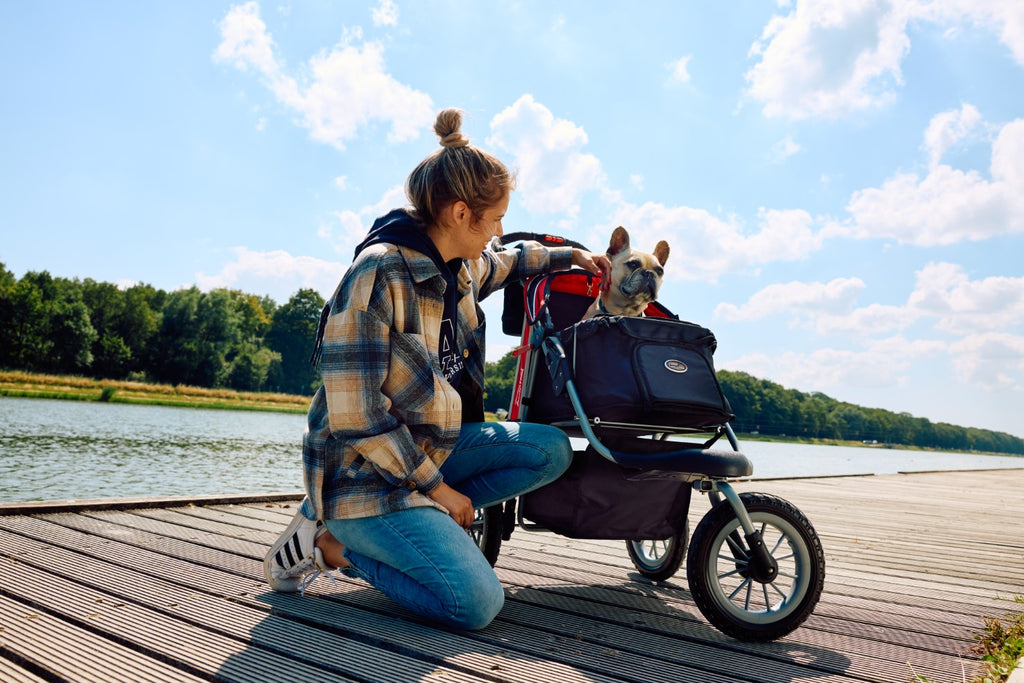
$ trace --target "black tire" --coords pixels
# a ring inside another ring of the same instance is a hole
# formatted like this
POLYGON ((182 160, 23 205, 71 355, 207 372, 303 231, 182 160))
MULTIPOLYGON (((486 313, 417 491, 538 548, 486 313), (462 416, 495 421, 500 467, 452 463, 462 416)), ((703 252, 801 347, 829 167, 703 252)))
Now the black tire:
POLYGON ((665 540, 626 541, 626 546, 629 557, 637 571, 645 577, 653 581, 662 581, 667 580, 677 573, 685 558, 688 541, 688 527, 685 523, 680 533, 665 540))
POLYGON ((760 642, 778 639, 800 626, 812 612, 818 601, 824 584, 825 560, 819 539, 809 520, 794 506, 781 498, 761 493, 742 493, 740 497, 756 529, 761 532, 765 546, 778 564, 778 572, 773 581, 759 582, 747 574, 745 556, 748 550, 738 518, 727 501, 719 502, 698 524, 692 537, 687 560, 687 576, 691 593, 699 609, 709 622, 724 633, 739 640, 760 642))
POLYGON ((476 510, 475 518, 472 525, 467 532, 493 567, 498 558, 502 541, 502 516, 503 506, 499 504, 493 506, 476 510))

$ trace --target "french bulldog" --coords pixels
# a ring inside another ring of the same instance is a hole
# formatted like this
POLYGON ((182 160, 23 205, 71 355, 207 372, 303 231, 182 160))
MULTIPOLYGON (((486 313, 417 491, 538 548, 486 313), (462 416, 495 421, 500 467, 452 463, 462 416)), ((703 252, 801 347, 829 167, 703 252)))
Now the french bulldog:
POLYGON ((610 287, 604 288, 585 313, 584 320, 600 315, 620 315, 641 317, 648 303, 656 299, 663 279, 663 267, 669 255, 669 244, 663 240, 658 242, 652 254, 631 249, 629 235, 626 229, 620 226, 613 231, 606 254, 612 266, 610 287))

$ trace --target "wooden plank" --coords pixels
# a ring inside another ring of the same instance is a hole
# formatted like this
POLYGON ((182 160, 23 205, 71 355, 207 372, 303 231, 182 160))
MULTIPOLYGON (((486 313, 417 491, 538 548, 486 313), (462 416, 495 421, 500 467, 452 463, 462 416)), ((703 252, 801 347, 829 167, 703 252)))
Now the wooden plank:
POLYGON ((0 649, 6 657, 12 657, 57 680, 86 683, 137 683, 141 681, 156 683, 196 683, 206 680, 80 627, 72 625, 37 608, 24 604, 0 594, 0 649))
POLYGON ((303 494, 294 492, 282 492, 259 494, 225 494, 199 497, 195 496, 140 497, 18 502, 0 503, 0 515, 15 515, 60 512, 79 512, 89 510, 96 510, 162 508, 189 505, 218 505, 240 503, 291 501, 303 494))
MULTIPOLYGON (((17 552, 19 567, 31 566, 54 576, 64 577, 97 589, 110 591, 111 587, 132 586, 131 594, 119 594, 117 599, 130 599, 146 607, 202 627, 290 657, 298 657, 326 668, 337 668, 340 661, 344 666, 343 673, 357 675, 362 679, 389 682, 408 675, 464 681, 482 681, 478 676, 428 664, 423 661, 378 649, 336 634, 316 630, 270 614, 261 606, 245 605, 237 601, 226 601, 223 596, 203 592, 192 586, 184 586, 146 575, 63 548, 41 544, 33 539, 12 537, 6 532, 0 532, 0 544, 17 552)), ((0 579, 5 574, 0 566, 0 579)))
MULTIPOLYGON (((622 679, 590 674, 583 676, 571 668, 545 657, 513 652, 503 643, 486 646, 468 639, 465 635, 444 633, 432 627, 393 616, 394 605, 381 605, 382 596, 361 583, 350 582, 356 592, 369 595, 378 608, 369 612, 359 609, 360 600, 350 604, 334 601, 305 599, 297 595, 266 593, 267 587, 248 578, 229 574, 213 577, 214 570, 207 568, 203 575, 190 576, 187 550, 183 545, 175 545, 177 557, 161 557, 157 551, 115 542, 83 548, 85 552, 101 551, 113 561, 130 565, 137 571, 150 571, 181 582, 186 589, 194 584, 238 603, 261 607, 264 613, 272 607, 275 613, 331 632, 349 634, 385 649, 387 653, 405 653, 430 662, 443 662, 446 667, 476 673, 492 680, 506 680, 524 683, 549 679, 569 681, 617 681, 622 679)), ((93 536, 66 529, 44 529, 37 525, 54 526, 42 520, 8 518, 0 520, 0 525, 15 527, 22 533, 33 533, 74 546, 77 535, 86 546, 93 536)), ((80 515, 55 515, 55 519, 68 523, 80 515)), ((249 576, 262 572, 259 563, 253 559, 249 576)), ((146 532, 141 532, 134 540, 149 545, 146 532)), ((315 587, 309 595, 318 594, 315 587)), ((205 558, 205 549, 198 548, 205 558)), ((99 520, 89 519, 94 524, 99 520)))
POLYGON ((264 649, 250 640, 227 637, 183 620, 168 612, 181 605, 173 597, 163 596, 166 606, 165 611, 158 611, 130 601, 127 595, 100 591, 21 563, 17 565, 0 564, 0 581, 7 591, 16 593, 19 598, 73 625, 84 628, 152 657, 204 676, 243 681, 278 681, 284 672, 298 680, 316 680, 327 677, 339 680, 351 680, 336 667, 327 669, 264 649))
MULTIPOLYGON (((1005 471, 738 482, 737 490, 760 490, 789 499, 809 517, 821 536, 828 564, 825 590, 818 608, 802 628, 775 643, 753 644, 732 641, 708 625, 691 600, 683 571, 669 582, 651 583, 634 572, 621 541, 578 540, 517 530, 503 546, 497 570, 507 592, 506 608, 486 630, 465 633, 436 628, 397 606, 358 579, 318 580, 305 596, 272 593, 262 580, 261 557, 293 515, 298 497, 246 502, 236 499, 191 505, 90 508, 0 516, 0 591, 9 602, 0 602, 0 629, 21 606, 33 609, 60 633, 85 634, 101 660, 121 654, 131 662, 155 661, 173 674, 228 675, 242 681, 265 680, 287 660, 333 679, 347 674, 363 680, 622 681, 698 680, 792 681, 909 680, 914 672, 936 682, 968 679, 978 666, 967 650, 985 615, 1003 615, 1020 607, 1004 599, 1020 592, 1024 573, 1024 541, 1015 526, 1024 515, 1024 471, 1005 471), (143 633, 132 637, 122 615, 129 609, 143 633), (346 668, 355 662, 393 661, 392 667, 346 668), (252 655, 274 660, 277 668, 251 665, 252 655), (155 636, 166 633, 174 647, 159 648, 155 636), (226 658, 238 663, 233 670, 220 665, 226 658)), ((58 679, 63 676, 23 658, 43 656, 21 643, 16 653, 0 630, 0 674, 58 679)), ((692 529, 707 510, 707 500, 695 495, 690 517, 692 529)))
MULTIPOLYGON (((0 656, 0 681, 7 683, 46 683, 45 679, 42 678, 12 661, 0 656)), ((31 663, 23 661, 24 666, 31 666, 31 663)), ((0 652, 3 652, 3 646, 0 644, 0 652)), ((5 653, 12 656, 14 653, 5 653)), ((2 643, 2 638, 0 638, 0 643, 2 643)))

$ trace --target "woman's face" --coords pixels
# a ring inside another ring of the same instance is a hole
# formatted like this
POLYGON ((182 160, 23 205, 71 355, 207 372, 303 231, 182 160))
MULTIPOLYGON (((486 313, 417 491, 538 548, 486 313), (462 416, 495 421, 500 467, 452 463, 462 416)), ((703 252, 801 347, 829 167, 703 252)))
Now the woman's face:
POLYGON ((466 233, 464 243, 467 250, 460 257, 472 259, 479 257, 494 236, 503 236, 502 220, 508 209, 510 201, 510 196, 507 192, 496 204, 485 209, 471 221, 466 233))

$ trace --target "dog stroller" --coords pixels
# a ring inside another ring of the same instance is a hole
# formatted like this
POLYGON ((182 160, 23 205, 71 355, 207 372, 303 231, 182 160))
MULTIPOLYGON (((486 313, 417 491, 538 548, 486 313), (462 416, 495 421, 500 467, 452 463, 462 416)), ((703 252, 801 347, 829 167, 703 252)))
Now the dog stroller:
MULTIPOLYGON (((820 541, 810 521, 791 503, 767 493, 736 493, 728 480, 752 475, 752 465, 742 453, 729 421, 733 416, 716 378, 712 361, 716 340, 708 329, 682 321, 658 303, 650 304, 643 318, 601 316, 579 322, 599 291, 600 277, 578 269, 534 278, 505 290, 502 331, 519 338, 515 381, 508 420, 553 423, 587 446, 575 451, 573 464, 560 479, 522 497, 479 511, 470 533, 492 565, 516 526, 527 531, 544 530, 575 538, 623 540, 636 571, 652 580, 665 580, 675 574, 685 560, 690 593, 705 619, 724 633, 743 641, 777 640, 799 626, 815 608, 823 587, 825 563, 820 541), (687 515, 692 490, 707 495, 712 506, 689 537, 687 515), (729 448, 712 448, 724 436, 729 448)), ((529 238, 550 245, 583 246, 561 238, 529 233, 506 235, 495 248, 513 248, 513 243, 529 238)))

